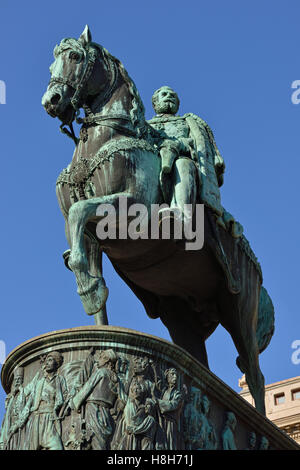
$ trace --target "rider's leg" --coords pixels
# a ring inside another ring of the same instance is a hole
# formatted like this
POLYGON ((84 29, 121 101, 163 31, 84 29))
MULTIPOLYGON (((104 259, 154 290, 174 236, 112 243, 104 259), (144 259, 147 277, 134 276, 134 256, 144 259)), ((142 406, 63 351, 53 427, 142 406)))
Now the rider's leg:
POLYGON ((171 208, 178 208, 183 218, 190 220, 193 214, 196 201, 197 175, 197 171, 194 162, 190 158, 182 157, 175 161, 173 169, 173 179, 174 189, 171 204, 171 208))

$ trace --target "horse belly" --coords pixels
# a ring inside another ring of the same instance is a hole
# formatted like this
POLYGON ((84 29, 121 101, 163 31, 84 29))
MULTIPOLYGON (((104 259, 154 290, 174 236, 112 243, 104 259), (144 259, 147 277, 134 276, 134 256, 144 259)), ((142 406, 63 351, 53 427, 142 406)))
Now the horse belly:
MULTIPOLYGON (((179 297, 192 300, 195 305, 201 306, 204 302, 215 296, 220 282, 223 278, 222 272, 211 251, 205 247, 201 250, 193 252, 174 249, 174 241, 157 242, 149 251, 142 253, 138 263, 137 261, 138 249, 131 263, 129 259, 117 260, 118 256, 113 246, 107 252, 109 257, 130 281, 142 288, 159 296, 166 296, 179 297)), ((125 250, 128 257, 133 246, 127 245, 125 250)), ((145 240, 145 247, 147 243, 145 240)))

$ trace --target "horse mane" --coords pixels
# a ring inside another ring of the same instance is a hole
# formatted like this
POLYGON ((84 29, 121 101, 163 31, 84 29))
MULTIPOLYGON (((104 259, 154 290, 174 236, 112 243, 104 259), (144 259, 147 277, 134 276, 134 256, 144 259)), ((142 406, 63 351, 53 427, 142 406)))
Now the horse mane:
POLYGON ((55 46, 53 53, 55 59, 62 53, 65 51, 70 49, 82 54, 82 55, 86 56, 87 52, 86 48, 85 48, 81 42, 76 39, 72 38, 65 38, 61 40, 60 44, 55 46))
MULTIPOLYGON (((104 47, 97 43, 91 42, 89 46, 97 49, 102 55, 108 65, 111 60, 116 66, 118 71, 124 80, 128 87, 129 92, 132 98, 132 107, 130 111, 130 115, 133 126, 142 129, 146 126, 145 113, 145 109, 142 100, 134 82, 130 77, 122 62, 107 51, 104 47)), ((70 49, 80 54, 86 58, 88 50, 79 40, 72 38, 66 38, 62 40, 60 44, 55 46, 53 53, 55 59, 63 52, 70 49)))
POLYGON ((132 98, 132 107, 130 111, 130 116, 134 127, 143 128, 145 125, 145 109, 142 100, 134 82, 129 75, 127 71, 121 61, 109 53, 104 47, 99 45, 95 43, 91 43, 95 46, 101 49, 104 56, 109 60, 113 61, 116 65, 118 70, 128 87, 128 89, 132 98))

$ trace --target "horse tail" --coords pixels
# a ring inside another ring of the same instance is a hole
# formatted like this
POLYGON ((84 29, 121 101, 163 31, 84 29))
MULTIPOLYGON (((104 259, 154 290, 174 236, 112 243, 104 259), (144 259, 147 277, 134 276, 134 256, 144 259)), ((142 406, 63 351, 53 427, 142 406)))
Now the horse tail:
POLYGON ((274 333, 275 327, 275 320, 274 307, 271 299, 266 289, 262 285, 260 292, 259 304, 258 311, 258 318, 256 334, 257 342, 259 350, 259 353, 263 352, 269 344, 274 333))

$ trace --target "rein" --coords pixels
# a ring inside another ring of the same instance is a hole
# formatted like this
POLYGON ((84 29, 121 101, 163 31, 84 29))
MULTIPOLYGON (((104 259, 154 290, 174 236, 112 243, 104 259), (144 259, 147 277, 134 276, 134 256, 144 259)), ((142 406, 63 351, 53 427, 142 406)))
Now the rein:
POLYGON ((131 119, 128 116, 120 114, 102 115, 100 113, 96 114, 93 114, 86 117, 77 119, 77 123, 84 124, 82 129, 86 129, 91 126, 97 125, 109 127, 113 129, 124 133, 131 136, 135 136, 138 134, 135 130, 129 128, 124 125, 112 121, 119 120, 131 123, 131 119))

